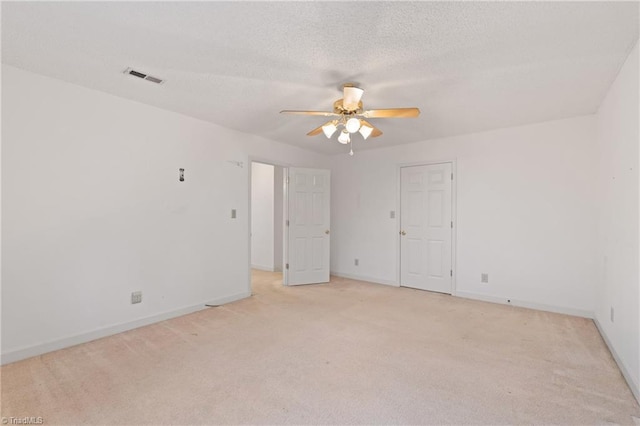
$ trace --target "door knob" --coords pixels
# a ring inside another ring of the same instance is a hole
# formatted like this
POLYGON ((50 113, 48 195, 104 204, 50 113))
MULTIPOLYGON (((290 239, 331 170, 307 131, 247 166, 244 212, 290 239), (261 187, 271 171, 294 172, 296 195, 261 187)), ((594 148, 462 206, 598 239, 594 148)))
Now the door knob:
POLYGON ((329 235, 330 233, 330 231, 329 230, 325 230, 325 234, 329 235))
POLYGON ((401 230, 400 233, 400 235, 404 236, 405 234, 406 236, 406 232, 403 230, 401 230))

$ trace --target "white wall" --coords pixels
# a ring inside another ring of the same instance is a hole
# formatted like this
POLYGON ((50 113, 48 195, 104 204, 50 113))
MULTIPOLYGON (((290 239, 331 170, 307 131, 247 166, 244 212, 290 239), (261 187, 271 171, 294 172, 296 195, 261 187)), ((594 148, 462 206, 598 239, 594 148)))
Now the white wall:
POLYGON ((305 167, 325 167, 326 157, 110 95, 2 65, 2 242, 3 254, 2 285, 2 362, 15 360, 202 307, 205 302, 220 303, 249 295, 249 156, 305 167), (142 290, 143 303, 130 305, 130 292, 142 290), (178 168, 185 168, 186 182, 178 182, 178 168), (237 209, 238 219, 230 219, 230 209, 237 209))
POLYGON ((640 318, 639 301, 640 295, 638 234, 639 230, 639 147, 640 140, 639 129, 639 53, 636 45, 606 96, 597 113, 598 153, 599 160, 598 179, 600 216, 599 223, 597 264, 599 268, 595 313, 597 322, 602 332, 637 398, 640 400, 640 318), (614 308, 614 319, 609 315, 614 308))
POLYGON ((262 163, 252 162, 251 195, 251 263, 253 268, 270 271, 274 271, 274 183, 274 166, 262 163))
POLYGON ((457 294, 472 297, 523 305, 589 316, 593 313, 596 275, 595 258, 596 210, 594 190, 595 182, 595 116, 586 116, 563 120, 429 141, 384 149, 356 152, 354 157, 339 155, 332 158, 332 236, 331 267, 333 273, 390 284, 398 284, 398 219, 390 219, 390 211, 398 209, 398 164, 438 160, 456 160, 457 215, 456 222, 457 246, 455 277, 457 294), (489 284, 481 284, 480 277, 483 272, 489 273, 489 284), (354 257, 359 259, 359 266, 354 266, 354 257))
POLYGON ((282 271, 283 265, 283 239, 284 203, 284 168, 280 166, 275 166, 274 173, 274 269, 277 271, 282 271))

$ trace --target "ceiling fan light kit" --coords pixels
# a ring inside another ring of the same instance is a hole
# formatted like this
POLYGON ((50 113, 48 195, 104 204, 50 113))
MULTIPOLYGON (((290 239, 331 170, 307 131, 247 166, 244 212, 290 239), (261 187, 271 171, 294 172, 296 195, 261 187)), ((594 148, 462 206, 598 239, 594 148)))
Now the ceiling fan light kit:
POLYGON ((345 127, 346 129, 349 133, 356 133, 360 129, 361 123, 360 125, 360 121, 358 118, 352 117, 346 121, 345 127))
POLYGON ((334 120, 334 121, 329 122, 322 126, 322 130, 326 137, 329 138, 334 134, 337 129, 338 120, 334 120))
POLYGON ((347 144, 351 142, 350 137, 350 135, 347 129, 343 129, 341 133, 338 137, 338 142, 342 144, 347 144))
MULTIPOLYGON (((364 110, 362 104, 361 100, 364 90, 350 83, 343 84, 343 98, 334 102, 333 107, 333 112, 284 110, 280 113, 334 117, 339 117, 307 133, 308 136, 314 136, 323 132, 327 138, 331 138, 336 131, 341 127, 343 127, 338 136, 338 142, 345 145, 351 143, 351 134, 360 133, 365 140, 371 137, 379 137, 383 132, 362 118, 412 118, 417 117, 420 113, 419 109, 414 107, 410 108, 403 108, 368 110, 364 110)), ((351 148, 349 154, 353 156, 353 149, 351 148)))
POLYGON ((366 122, 362 122, 360 127, 359 132, 363 137, 365 141, 372 133, 374 129, 371 125, 370 127, 366 122))

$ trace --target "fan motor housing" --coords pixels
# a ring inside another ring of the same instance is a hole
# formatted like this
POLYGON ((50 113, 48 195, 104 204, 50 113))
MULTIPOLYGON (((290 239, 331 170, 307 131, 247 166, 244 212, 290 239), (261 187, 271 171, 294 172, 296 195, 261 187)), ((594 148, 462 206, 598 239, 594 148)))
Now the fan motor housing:
POLYGON ((363 109, 363 106, 362 101, 358 101, 358 106, 357 108, 352 110, 346 109, 345 109, 343 101, 343 99, 339 99, 334 102, 333 106, 334 110, 334 113, 339 114, 357 114, 362 113, 363 109))

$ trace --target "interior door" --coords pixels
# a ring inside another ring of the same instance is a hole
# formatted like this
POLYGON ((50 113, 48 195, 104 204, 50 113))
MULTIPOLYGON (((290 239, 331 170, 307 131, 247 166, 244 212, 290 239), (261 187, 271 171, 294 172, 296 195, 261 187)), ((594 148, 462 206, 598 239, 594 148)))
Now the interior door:
POLYGON ((330 171, 318 169, 289 168, 288 193, 288 247, 286 271, 288 285, 296 285, 329 282, 330 236, 330 171))
POLYGON ((452 286, 452 201, 451 197, 452 181, 452 163, 442 163, 439 164, 405 167, 401 167, 401 225, 400 229, 401 286, 451 294, 452 286))

